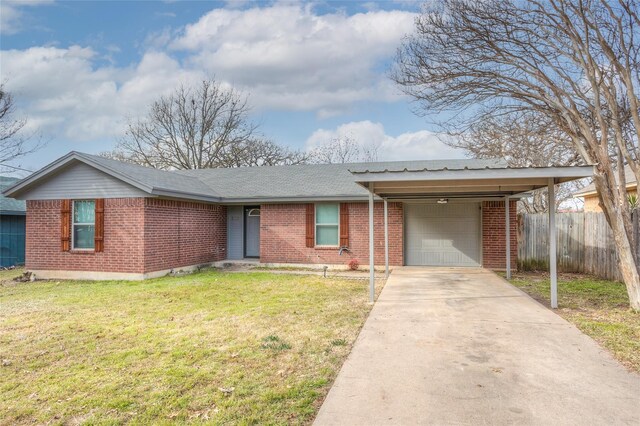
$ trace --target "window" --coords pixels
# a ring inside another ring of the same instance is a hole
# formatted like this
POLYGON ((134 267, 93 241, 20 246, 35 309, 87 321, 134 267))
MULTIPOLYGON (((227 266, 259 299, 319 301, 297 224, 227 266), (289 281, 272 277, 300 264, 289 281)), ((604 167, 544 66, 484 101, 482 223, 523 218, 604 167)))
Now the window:
POLYGON ((73 200, 72 225, 72 245, 73 249, 87 250, 94 249, 95 239, 95 200, 73 200))
POLYGON ((317 204, 315 218, 316 219, 315 230, 316 245, 321 246, 338 246, 339 242, 339 204, 317 204))

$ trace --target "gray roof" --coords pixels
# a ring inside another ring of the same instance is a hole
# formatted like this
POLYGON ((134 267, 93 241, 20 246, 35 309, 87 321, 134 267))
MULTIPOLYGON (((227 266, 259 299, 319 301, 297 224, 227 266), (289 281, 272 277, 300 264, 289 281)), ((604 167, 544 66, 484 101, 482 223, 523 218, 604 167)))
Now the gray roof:
MULTIPOLYGON (((636 178, 629 165, 626 165, 624 169, 626 182, 626 186, 632 186, 637 183, 636 178)), ((591 183, 577 192, 573 193, 573 196, 578 197, 582 196, 587 194, 596 193, 595 183, 591 183)), ((616 172, 615 177, 617 183, 618 181, 618 176, 616 172)))
POLYGON ((215 190, 224 199, 232 202, 234 198, 240 200, 287 199, 292 198, 299 199, 364 198, 368 197, 368 191, 356 183, 351 172, 352 169, 373 168, 377 169, 416 168, 434 170, 440 170, 445 167, 462 169, 470 168, 503 167, 507 164, 500 160, 437 160, 334 164, 317 164, 282 166, 248 167, 221 169, 181 170, 176 173, 189 176, 196 176, 203 182, 215 190))
POLYGON ((24 214, 26 211, 26 203, 27 202, 6 197, 2 195, 2 191, 11 186, 21 179, 10 177, 0 176, 0 215, 5 214, 24 214))
MULTIPOLYGON (((338 164, 318 164, 283 166, 245 167, 239 168, 163 171, 79 152, 72 152, 4 190, 4 193, 19 198, 22 192, 38 184, 49 176, 62 170, 74 162, 82 162, 113 176, 153 196, 158 196, 224 203, 248 203, 329 200, 366 200, 369 191, 361 184, 365 174, 379 174, 410 171, 425 175, 427 179, 437 178, 443 174, 451 175, 473 179, 476 174, 485 179, 487 173, 497 173, 508 170, 508 166, 503 159, 472 159, 405 161, 338 164)), ((557 173, 554 169, 548 173, 557 173)))

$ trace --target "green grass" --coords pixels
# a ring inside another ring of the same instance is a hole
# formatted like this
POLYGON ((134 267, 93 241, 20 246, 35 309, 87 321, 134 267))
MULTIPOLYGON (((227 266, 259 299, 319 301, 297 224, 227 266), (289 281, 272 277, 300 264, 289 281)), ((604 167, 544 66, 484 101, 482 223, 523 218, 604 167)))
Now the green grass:
POLYGON ((0 268, 0 283, 7 280, 10 280, 23 274, 24 270, 25 269, 21 267, 10 270, 1 270, 0 268))
POLYGON ((136 282, 54 282, 16 283, 5 280, 10 277, 3 272, 0 297, 0 424, 116 424, 126 422, 137 424, 197 423, 232 424, 305 424, 311 421, 349 351, 370 309, 367 299, 366 282, 263 273, 227 273, 208 271, 198 274, 136 282))
MULTIPOLYGON (((581 331, 590 336, 610 351, 616 359, 632 370, 640 372, 640 313, 630 309, 626 289, 623 283, 597 279, 589 276, 573 274, 562 274, 559 279, 558 288, 558 313, 566 319, 576 325, 581 331)), ((549 280, 547 275, 532 273, 515 274, 511 282, 545 305, 549 306, 549 280)))

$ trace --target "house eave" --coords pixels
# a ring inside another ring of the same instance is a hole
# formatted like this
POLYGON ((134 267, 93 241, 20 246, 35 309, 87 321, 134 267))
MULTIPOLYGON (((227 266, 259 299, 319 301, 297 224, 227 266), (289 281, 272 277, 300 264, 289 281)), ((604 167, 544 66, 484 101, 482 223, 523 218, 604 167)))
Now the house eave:
POLYGON ((219 197, 210 196, 205 194, 193 193, 178 191, 174 191, 166 189, 154 187, 150 192, 150 195, 161 197, 172 198, 195 201, 200 201, 212 203, 221 203, 221 198, 219 197))
POLYGON ((220 203, 226 205, 262 204, 296 203, 315 202, 365 202, 369 199, 367 195, 361 196, 346 195, 326 196, 306 196, 276 197, 245 197, 241 198, 225 197, 221 198, 220 203))

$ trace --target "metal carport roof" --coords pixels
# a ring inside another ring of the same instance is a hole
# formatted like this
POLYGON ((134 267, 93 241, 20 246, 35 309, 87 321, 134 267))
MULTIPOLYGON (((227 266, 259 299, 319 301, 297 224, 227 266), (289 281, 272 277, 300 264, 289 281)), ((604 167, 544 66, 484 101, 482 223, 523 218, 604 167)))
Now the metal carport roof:
MULTIPOLYGON (((510 229, 509 198, 523 195, 530 191, 547 187, 548 191, 548 206, 555 206, 555 184, 593 176, 593 166, 545 167, 533 167, 513 168, 509 167, 459 168, 391 168, 374 165, 363 167, 354 167, 350 169, 355 181, 369 191, 369 257, 370 279, 370 301, 374 302, 375 290, 374 259, 374 196, 382 197, 384 203, 385 269, 387 276, 389 272, 388 257, 388 212, 387 203, 389 199, 396 200, 445 198, 468 199, 479 199, 496 198, 505 200, 505 229, 510 229)), ((552 307, 557 308, 557 286, 555 209, 549 209, 550 294, 552 307)), ((510 246, 511 242, 510 233, 505 231, 507 280, 511 275, 510 246)))
POLYGON ((455 198, 500 197, 520 195, 533 190, 547 187, 551 181, 555 184, 593 176, 593 166, 572 166, 570 167, 532 167, 522 168, 500 167, 470 168, 453 169, 449 168, 433 169, 397 169, 355 168, 349 169, 356 182, 375 194, 384 198, 437 198, 442 197, 455 198))

